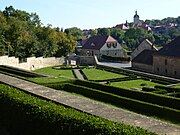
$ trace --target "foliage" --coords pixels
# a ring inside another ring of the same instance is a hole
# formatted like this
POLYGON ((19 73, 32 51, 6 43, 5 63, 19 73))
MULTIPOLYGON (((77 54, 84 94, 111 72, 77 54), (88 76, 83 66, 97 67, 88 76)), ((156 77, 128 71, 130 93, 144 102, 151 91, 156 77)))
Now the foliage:
MULTIPOLYGON (((156 116, 164 119, 173 121, 179 123, 180 119, 179 120, 179 115, 180 111, 175 109, 169 108, 165 106, 161 106, 158 104, 153 104, 150 102, 145 102, 141 100, 137 100, 132 97, 133 98, 128 98, 123 96, 112 94, 102 90, 98 90, 82 86, 70 84, 66 84, 64 87, 64 90, 70 92, 80 94, 87 97, 100 101, 104 102, 121 107, 132 110, 139 113, 144 113, 150 115, 156 116)), ((54 88, 58 88, 56 85, 52 87, 54 88)), ((60 88, 62 88, 61 85, 60 88)))
POLYGON ((25 11, 15 9, 11 6, 7 7, 6 7, 4 11, 0 12, 0 44, 1 52, 0 50, 0 55, 6 55, 13 56, 21 58, 24 58, 34 56, 42 56, 46 57, 53 56, 59 56, 68 55, 65 53, 71 53, 74 49, 77 44, 77 43, 72 35, 64 33, 64 32, 57 31, 57 28, 52 28, 51 25, 45 26, 41 26, 41 22, 38 15, 35 13, 28 13, 25 11))
POLYGON ((123 88, 119 88, 107 85, 105 85, 93 82, 84 81, 80 80, 76 80, 74 83, 74 84, 84 86, 90 88, 96 89, 101 91, 113 94, 124 97, 135 99, 137 100, 160 105, 165 106, 176 109, 180 109, 180 107, 177 105, 180 103, 180 99, 169 97, 162 95, 154 94, 146 92, 131 90, 123 88))
POLYGON ((124 36, 125 36, 125 40, 128 46, 128 47, 133 49, 137 47, 143 40, 148 39, 152 42, 154 42, 154 37, 145 30, 142 28, 137 27, 133 27, 129 29, 128 29, 124 36))
POLYGON ((11 87, 6 86, 1 84, 0 87, 0 121, 4 123, 10 129, 13 134, 17 134, 36 135, 36 134, 41 135, 47 135, 52 134, 50 135, 65 134, 79 134, 77 135, 86 134, 88 135, 93 134, 104 134, 108 135, 113 134, 122 134, 126 135, 131 134, 140 134, 153 135, 154 133, 149 132, 143 129, 130 126, 118 123, 113 122, 100 118, 77 111, 73 109, 69 108, 46 101, 36 97, 31 96, 25 93, 11 87))
POLYGON ((4 66, 1 65, 0 68, 0 72, 4 73, 5 74, 16 76, 25 77, 31 78, 36 77, 45 77, 43 75, 34 73, 32 72, 27 71, 18 69, 16 68, 4 66))
POLYGON ((120 82, 113 82, 111 85, 116 87, 125 88, 131 89, 136 88, 142 88, 145 87, 141 84, 145 84, 147 88, 148 87, 152 87, 157 85, 161 85, 162 84, 152 82, 150 81, 145 80, 141 79, 136 79, 138 80, 132 80, 120 82))

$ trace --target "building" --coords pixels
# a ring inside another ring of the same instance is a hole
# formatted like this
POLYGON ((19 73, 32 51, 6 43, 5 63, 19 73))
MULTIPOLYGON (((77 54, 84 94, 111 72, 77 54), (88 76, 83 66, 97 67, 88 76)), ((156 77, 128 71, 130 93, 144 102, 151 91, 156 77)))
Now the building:
POLYGON ((153 60, 153 72, 157 74, 161 74, 167 76, 175 77, 176 78, 180 78, 180 36, 179 36, 168 44, 166 45, 155 54, 154 53, 153 60))
POLYGON ((146 49, 149 50, 157 50, 155 51, 159 50, 147 39, 145 39, 136 49, 132 52, 131 57, 133 59, 144 50, 146 49))
POLYGON ((132 61, 132 68, 136 70, 139 70, 148 72, 152 72, 153 68, 153 54, 157 51, 153 50, 148 50, 146 49, 144 50, 137 55, 132 61))
POLYGON ((158 51, 152 50, 145 50, 135 57, 132 61, 132 68, 134 69, 141 70, 146 72, 150 72, 161 75, 177 78, 180 78, 180 36, 179 36, 168 44, 158 51))
POLYGON ((114 27, 115 28, 120 29, 124 31, 126 31, 130 28, 124 24, 119 24, 114 27))
POLYGON ((137 13, 137 9, 135 12, 134 19, 133 26, 141 26, 142 24, 140 20, 140 18, 138 14, 137 13))
POLYGON ((89 38, 82 48, 81 55, 82 56, 92 56, 96 55, 98 57, 96 58, 101 58, 102 55, 105 55, 113 57, 124 57, 124 52, 123 47, 119 44, 117 40, 110 36, 104 35, 105 36, 99 35, 95 36, 92 36, 94 37, 89 38))

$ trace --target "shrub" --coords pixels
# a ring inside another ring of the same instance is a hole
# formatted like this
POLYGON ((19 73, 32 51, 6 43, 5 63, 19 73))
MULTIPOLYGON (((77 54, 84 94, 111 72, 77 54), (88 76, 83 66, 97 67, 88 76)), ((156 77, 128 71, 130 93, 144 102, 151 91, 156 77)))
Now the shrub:
POLYGON ((136 91, 120 88, 115 87, 101 84, 93 82, 85 81, 81 80, 77 80, 73 83, 75 84, 99 90, 110 93, 117 95, 134 99, 151 103, 156 104, 163 106, 165 106, 176 109, 180 109, 179 103, 180 105, 180 99, 169 97, 162 95, 150 93, 138 91, 136 91))
POLYGON ((132 110, 139 113, 144 113, 150 115, 156 116, 165 119, 169 120, 180 123, 180 119, 179 115, 180 111, 166 107, 153 104, 136 100, 131 98, 128 98, 104 92, 90 88, 85 87, 81 86, 77 86, 72 84, 66 84, 64 88, 65 91, 77 93, 96 100, 101 101, 114 105, 128 109, 132 110))
POLYGON ((0 68, 0 72, 2 72, 6 74, 11 74, 24 77, 43 77, 46 75, 40 75, 42 74, 35 73, 28 71, 18 69, 14 67, 4 66, 1 65, 0 68))
POLYGON ((173 88, 165 86, 155 86, 155 88, 163 89, 168 91, 169 92, 180 92, 180 88, 173 88))
POLYGON ((113 134, 122 134, 127 135, 131 134, 152 135, 155 133, 151 133, 143 129, 130 126, 114 122, 83 113, 70 108, 67 108, 63 106, 54 104, 54 103, 40 99, 36 97, 32 96, 13 88, 1 84, 0 87, 0 122, 5 123, 6 125, 13 134, 24 135, 55 135, 60 134, 65 135, 69 134, 80 135, 104 134, 108 135, 113 134))

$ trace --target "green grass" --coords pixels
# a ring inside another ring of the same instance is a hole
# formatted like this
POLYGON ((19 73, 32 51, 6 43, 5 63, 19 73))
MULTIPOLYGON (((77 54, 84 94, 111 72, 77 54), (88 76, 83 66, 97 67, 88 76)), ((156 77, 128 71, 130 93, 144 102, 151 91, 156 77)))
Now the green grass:
POLYGON ((178 85, 169 86, 172 88, 180 88, 180 84, 176 84, 178 85))
POLYGON ((33 71, 35 72, 48 75, 52 76, 56 76, 56 77, 60 76, 71 77, 69 78, 74 78, 74 76, 71 69, 68 70, 54 69, 51 67, 45 67, 47 68, 43 68, 33 71))
POLYGON ((29 80, 36 83, 40 84, 53 83, 58 83, 56 82, 61 83, 71 83, 72 81, 72 80, 67 78, 61 77, 48 78, 44 77, 45 78, 40 77, 42 78, 31 78, 27 79, 29 80))
POLYGON ((114 73, 103 70, 95 69, 96 68, 92 68, 90 69, 83 69, 84 74, 87 76, 88 80, 105 80, 110 79, 121 78, 126 77, 126 76, 119 74, 114 73))
POLYGON ((119 82, 112 82, 111 85, 112 86, 123 88, 127 89, 140 88, 140 89, 144 87, 154 87, 156 85, 163 85, 161 84, 160 84, 144 80, 140 79, 136 80, 125 81, 119 82))

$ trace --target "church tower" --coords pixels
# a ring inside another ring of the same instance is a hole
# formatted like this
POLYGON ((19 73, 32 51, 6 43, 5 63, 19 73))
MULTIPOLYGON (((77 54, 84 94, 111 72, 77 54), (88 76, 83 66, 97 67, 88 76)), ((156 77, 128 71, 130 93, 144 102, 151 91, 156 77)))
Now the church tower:
POLYGON ((134 26, 136 26, 140 25, 139 15, 137 14, 137 10, 135 11, 134 20, 134 26))

